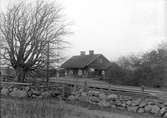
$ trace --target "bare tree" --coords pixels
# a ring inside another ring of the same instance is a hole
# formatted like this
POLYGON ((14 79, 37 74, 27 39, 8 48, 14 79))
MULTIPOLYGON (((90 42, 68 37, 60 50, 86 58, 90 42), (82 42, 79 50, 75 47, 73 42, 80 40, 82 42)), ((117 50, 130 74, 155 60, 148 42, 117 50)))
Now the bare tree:
MULTIPOLYGON (((40 68, 45 66, 47 53, 47 44, 49 43, 51 48, 50 50, 50 54, 51 56, 55 56, 54 52, 57 52, 54 50, 62 50, 64 47, 63 43, 67 43, 64 39, 64 35, 68 34, 67 29, 68 24, 66 23, 62 17, 62 9, 58 6, 60 5, 55 6, 55 4, 51 3, 47 3, 43 1, 41 2, 37 1, 36 3, 32 4, 33 3, 26 4, 26 3, 22 1, 23 2, 16 3, 11 7, 6 10, 8 11, 2 12, 1 11, 0 18, 0 34, 2 38, 0 39, 4 42, 3 49, 3 58, 8 61, 10 62, 11 66, 15 69, 17 81, 23 82, 25 79, 25 75, 30 72, 32 72, 40 68)), ((61 56, 59 55, 56 54, 56 56, 61 56)))

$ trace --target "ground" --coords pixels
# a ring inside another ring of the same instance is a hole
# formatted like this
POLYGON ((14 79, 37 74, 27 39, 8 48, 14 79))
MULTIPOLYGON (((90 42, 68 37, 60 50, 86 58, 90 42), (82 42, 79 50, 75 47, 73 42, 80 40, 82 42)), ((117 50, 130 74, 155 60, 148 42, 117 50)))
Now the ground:
MULTIPOLYGON (((1 95, 1 102, 0 100, 1 110, 1 117, 4 118, 158 118, 155 116, 151 116, 147 114, 139 114, 126 111, 124 111, 113 109, 106 110, 102 108, 103 109, 96 109, 85 105, 85 106, 80 103, 74 103, 66 102, 51 98, 49 99, 22 99, 7 97, 2 97, 1 95)), ((80 84, 83 85, 85 81, 88 81, 88 85, 89 85, 106 87, 111 86, 106 83, 101 81, 86 79, 79 79, 81 80, 71 79, 60 78, 53 81, 67 83, 75 83, 75 82, 80 84)), ((112 85, 113 88, 122 89, 130 89, 135 91, 137 89, 141 89, 136 87, 118 86, 112 85)), ((147 91, 159 92, 164 94, 164 91, 155 90, 151 89, 147 89, 147 91)), ((122 91, 122 92, 127 94, 127 92, 122 91)))
POLYGON ((64 101, 52 99, 21 99, 5 97, 1 97, 1 118, 44 118, 154 118, 153 116, 143 115, 126 112, 114 111, 107 112, 102 110, 91 110, 87 108, 75 104, 75 105, 67 103, 64 102, 64 101))
MULTIPOLYGON (((51 80, 49 81, 61 83, 73 84, 84 85, 85 82, 87 82, 87 85, 93 87, 109 89, 118 90, 128 92, 132 92, 141 93, 142 91, 141 92, 141 87, 127 86, 116 85, 110 84, 104 81, 99 81, 98 79, 90 78, 75 78, 63 77, 59 78, 53 77, 49 79, 51 80)), ((149 94, 152 96, 156 96, 157 98, 157 96, 162 99, 166 100, 167 98, 167 89, 161 89, 149 88, 145 88, 144 91, 144 93, 149 94)))

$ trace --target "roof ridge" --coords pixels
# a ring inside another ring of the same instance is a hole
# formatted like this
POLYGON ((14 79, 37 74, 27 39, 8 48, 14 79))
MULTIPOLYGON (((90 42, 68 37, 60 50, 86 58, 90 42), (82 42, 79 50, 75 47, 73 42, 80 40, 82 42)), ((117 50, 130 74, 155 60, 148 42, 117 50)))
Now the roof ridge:
POLYGON ((93 55, 86 55, 80 56, 82 55, 77 55, 73 56, 61 65, 61 67, 65 67, 76 68, 86 68, 84 67, 88 66, 95 60, 103 54, 95 54, 93 55))
MULTIPOLYGON (((80 56, 90 56, 90 54, 86 54, 84 55, 75 55, 71 57, 80 56)), ((98 53, 100 54, 93 54, 93 56, 101 55, 103 54, 98 53)), ((92 55, 91 54, 91 56, 92 56, 92 55)))
POLYGON ((86 66, 90 65, 90 64, 100 56, 103 54, 96 54, 96 58, 92 59, 86 66))

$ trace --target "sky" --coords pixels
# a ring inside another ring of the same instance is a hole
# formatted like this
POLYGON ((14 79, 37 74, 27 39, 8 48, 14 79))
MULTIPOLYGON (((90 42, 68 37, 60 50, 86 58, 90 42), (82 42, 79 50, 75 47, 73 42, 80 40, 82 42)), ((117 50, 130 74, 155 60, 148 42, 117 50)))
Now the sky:
MULTIPOLYGON (((86 51, 87 55, 89 50, 93 50, 97 53, 100 53, 107 57, 110 60, 117 60, 120 56, 124 56, 132 54, 139 54, 154 48, 162 41, 167 39, 167 33, 165 21, 166 18, 165 13, 165 8, 167 11, 165 0, 57 0, 64 8, 64 13, 68 21, 72 22, 71 31, 74 33, 66 38, 71 44, 70 47, 66 49, 66 54, 69 58, 74 55, 78 55, 82 51, 86 51)), ((15 0, 0 0, 0 6, 3 10, 5 8, 9 1, 11 2, 15 0)), ((49 0, 54 1, 56 0, 49 0)))

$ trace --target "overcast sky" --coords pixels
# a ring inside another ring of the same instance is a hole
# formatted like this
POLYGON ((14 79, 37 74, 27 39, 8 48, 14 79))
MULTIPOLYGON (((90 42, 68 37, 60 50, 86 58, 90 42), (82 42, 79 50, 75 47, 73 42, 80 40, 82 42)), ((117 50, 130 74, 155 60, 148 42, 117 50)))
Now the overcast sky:
MULTIPOLYGON (((166 38, 165 27, 165 8, 167 11, 165 4, 165 0, 55 0, 60 2, 64 8, 64 12, 68 20, 73 22, 72 31, 75 33, 68 38, 71 44, 71 48, 66 51, 66 52, 69 57, 73 55, 77 55, 82 50, 88 51, 89 50, 93 50, 97 53, 102 53, 111 60, 114 60, 121 56, 125 55, 141 53, 148 50, 156 47, 156 45, 166 38)), ((0 7, 4 8, 8 1, 15 1, 13 0, 0 0, 0 7)), ((51 0, 49 1, 55 1, 51 0)))

